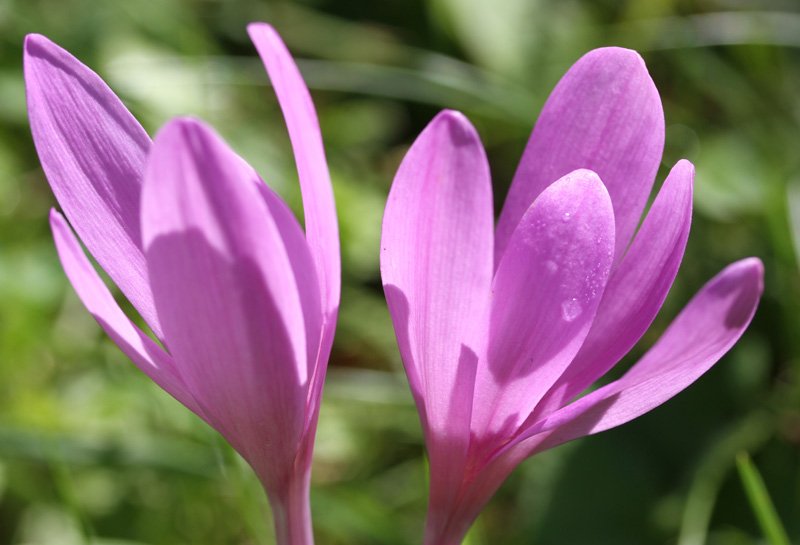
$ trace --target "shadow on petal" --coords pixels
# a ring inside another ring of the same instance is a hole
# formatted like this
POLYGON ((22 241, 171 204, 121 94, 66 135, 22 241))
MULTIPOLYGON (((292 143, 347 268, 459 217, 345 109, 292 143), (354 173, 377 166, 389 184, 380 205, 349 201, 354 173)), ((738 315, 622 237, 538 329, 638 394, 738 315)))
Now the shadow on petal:
POLYGON ((265 279, 266 272, 248 255, 223 255, 197 228, 158 236, 147 247, 147 256, 157 308, 178 372, 219 431, 250 464, 269 490, 278 487, 291 473, 305 427, 307 385, 306 360, 294 351, 295 344, 265 279))

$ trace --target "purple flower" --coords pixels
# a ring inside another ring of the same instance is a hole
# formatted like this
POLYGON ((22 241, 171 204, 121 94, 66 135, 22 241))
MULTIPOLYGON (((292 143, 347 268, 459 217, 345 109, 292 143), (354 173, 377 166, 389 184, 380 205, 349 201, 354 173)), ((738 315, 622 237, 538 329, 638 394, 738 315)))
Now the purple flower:
POLYGON ((729 350, 750 323, 762 291, 763 267, 754 257, 730 265, 703 287, 645 356, 621 378, 574 400, 628 352, 648 328, 662 304, 679 268, 690 229, 694 167, 685 160, 675 165, 634 237, 660 162, 664 139, 664 122, 660 98, 641 58, 634 52, 614 47, 589 52, 563 77, 543 109, 522 158, 495 232, 489 166, 477 133, 463 115, 447 110, 437 116, 414 143, 396 174, 384 216, 381 258, 383 283, 409 382, 420 414, 430 461, 430 494, 425 543, 431 545, 459 544, 481 509, 518 463, 530 456, 570 440, 621 425, 658 406, 694 382, 729 350))
POLYGON ((308 501, 310 465, 322 389, 336 321, 340 290, 339 244, 333 196, 315 110, 299 71, 277 33, 266 24, 252 24, 248 30, 270 76, 284 114, 295 155, 303 195, 306 225, 305 233, 283 201, 208 127, 190 118, 170 121, 152 141, 101 78, 65 51, 42 36, 29 35, 25 42, 25 75, 31 129, 42 166, 61 207, 83 244, 133 305, 161 344, 154 342, 124 314, 85 255, 70 226, 58 212, 51 212, 51 225, 62 266, 83 303, 118 346, 156 383, 221 433, 255 470, 271 500, 279 544, 313 544, 308 501))

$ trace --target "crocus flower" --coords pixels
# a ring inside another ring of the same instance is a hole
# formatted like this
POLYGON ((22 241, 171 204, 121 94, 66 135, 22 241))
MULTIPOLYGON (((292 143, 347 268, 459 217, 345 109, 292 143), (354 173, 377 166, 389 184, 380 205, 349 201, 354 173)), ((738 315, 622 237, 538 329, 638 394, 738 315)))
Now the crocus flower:
POLYGON ((188 118, 167 123, 152 144, 147 134, 103 81, 70 54, 42 36, 28 35, 25 44, 25 74, 31 130, 42 166, 68 222, 56 210, 51 213, 51 227, 64 270, 83 303, 118 346, 151 379, 222 434, 254 469, 270 497, 279 544, 313 544, 308 498, 310 465, 322 389, 336 321, 340 289, 339 245, 333 196, 315 109, 299 71, 277 33, 266 24, 253 24, 248 29, 275 87, 294 151, 304 203, 305 233, 283 201, 208 126, 188 118), (125 315, 89 261, 72 229, 145 321, 159 342, 155 342, 125 315))
POLYGON ((664 138, 664 122, 660 98, 641 58, 634 52, 613 47, 589 52, 568 71, 547 101, 524 152, 495 231, 490 176, 485 153, 476 131, 462 114, 446 110, 437 116, 411 146, 394 179, 383 221, 381 268, 383 283, 410 386, 421 417, 430 462, 430 495, 425 544, 450 545, 459 543, 487 501, 521 460, 567 441, 618 426, 658 406, 694 382, 732 347, 750 322, 762 291, 763 264, 753 257, 731 264, 701 289, 651 349, 624 376, 576 400, 578 396, 622 358, 645 333, 662 304, 678 270, 689 233, 694 169, 688 161, 676 163, 635 235, 660 162, 664 138))

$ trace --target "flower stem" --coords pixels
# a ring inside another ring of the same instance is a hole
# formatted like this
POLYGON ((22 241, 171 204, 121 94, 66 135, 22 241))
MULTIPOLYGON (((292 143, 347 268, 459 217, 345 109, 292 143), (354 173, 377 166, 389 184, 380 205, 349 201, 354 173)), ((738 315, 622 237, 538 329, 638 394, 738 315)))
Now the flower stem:
POLYGON ((311 517, 309 490, 309 474, 308 474, 290 480, 286 487, 278 493, 271 495, 270 502, 272 509, 277 545, 314 545, 311 517))
POLYGON ((466 527, 454 529, 449 527, 434 529, 429 524, 425 531, 424 545, 461 545, 462 542, 469 528, 469 525, 463 525, 466 527))

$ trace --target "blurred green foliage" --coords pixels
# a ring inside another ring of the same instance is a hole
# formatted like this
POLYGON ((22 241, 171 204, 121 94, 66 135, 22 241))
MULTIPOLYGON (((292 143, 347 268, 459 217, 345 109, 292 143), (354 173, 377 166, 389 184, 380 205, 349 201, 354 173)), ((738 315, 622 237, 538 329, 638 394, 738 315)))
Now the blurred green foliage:
POLYGON ((468 545, 528 545, 757 544, 765 541, 735 470, 736 453, 750 452, 790 538, 800 541, 800 287, 797 252, 800 224, 800 5, 794 0, 492 0, 316 0, 264 2, 233 0, 0 0, 0 469, 0 545, 269 544, 272 540, 267 504, 251 472, 214 433, 145 378, 123 357, 79 304, 57 262, 45 217, 54 200, 39 168, 27 126, 21 65, 22 38, 27 32, 45 33, 99 72, 152 133, 171 116, 190 113, 210 121, 297 210, 299 198, 291 152, 277 105, 243 28, 249 20, 273 22, 299 59, 319 110, 339 207, 345 269, 341 315, 317 440, 312 497, 318 544, 419 544, 427 492, 421 432, 403 375, 380 287, 377 263, 381 211, 395 168, 411 140, 440 107, 463 110, 478 127, 491 159, 498 210, 539 108, 562 73, 589 48, 614 44, 641 51, 665 102, 667 141, 660 179, 676 160, 685 156, 697 165, 694 226, 684 264, 663 312, 622 369, 654 341, 691 294, 727 263, 747 255, 760 255, 767 267, 766 293, 754 323, 743 339, 713 371, 677 398, 630 425, 547 452, 522 465, 493 500, 468 539, 468 545))

